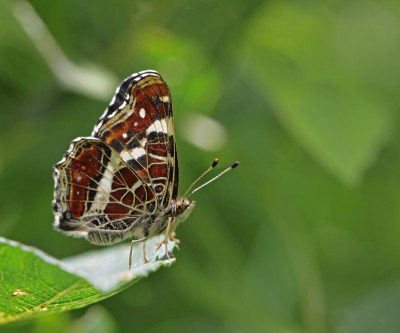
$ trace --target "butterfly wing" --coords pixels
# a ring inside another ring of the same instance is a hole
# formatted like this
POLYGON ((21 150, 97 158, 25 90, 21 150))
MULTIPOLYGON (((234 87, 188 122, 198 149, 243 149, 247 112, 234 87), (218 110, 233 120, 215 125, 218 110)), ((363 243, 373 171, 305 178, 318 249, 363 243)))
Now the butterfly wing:
POLYGON ((55 165, 55 199, 53 203, 56 218, 55 227, 67 233, 82 237, 86 237, 90 242, 103 245, 118 242, 130 236, 143 237, 145 231, 141 229, 139 221, 156 210, 156 199, 154 193, 132 170, 113 149, 97 138, 87 137, 89 138, 78 138, 72 142, 70 149, 61 161, 55 165))
POLYGON ((121 157, 141 178, 155 193, 159 204, 164 208, 168 208, 171 200, 177 197, 179 173, 173 122, 172 101, 168 86, 157 72, 148 70, 134 74, 123 81, 116 91, 114 98, 94 128, 92 135, 109 144, 121 157))
POLYGON ((129 237, 141 238, 146 236, 144 220, 152 218, 154 213, 160 210, 165 211, 169 206, 172 199, 176 199, 178 187, 178 164, 174 134, 171 96, 167 85, 158 73, 153 71, 145 71, 133 75, 124 80, 118 88, 113 99, 93 130, 92 137, 80 138, 73 141, 69 150, 61 161, 55 165, 55 197, 53 204, 55 215, 55 228, 79 237, 86 237, 90 242, 98 244, 111 244, 129 237))

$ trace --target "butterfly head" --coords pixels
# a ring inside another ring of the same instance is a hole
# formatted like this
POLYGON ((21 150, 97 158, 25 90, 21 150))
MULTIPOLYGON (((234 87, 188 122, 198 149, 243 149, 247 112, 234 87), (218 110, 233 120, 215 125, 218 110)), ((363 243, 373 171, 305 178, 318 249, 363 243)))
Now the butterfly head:
POLYGON ((185 198, 180 199, 182 200, 172 201, 169 209, 170 213, 176 217, 174 218, 180 222, 181 222, 187 218, 191 212, 194 207, 196 202, 194 201, 190 201, 185 198))

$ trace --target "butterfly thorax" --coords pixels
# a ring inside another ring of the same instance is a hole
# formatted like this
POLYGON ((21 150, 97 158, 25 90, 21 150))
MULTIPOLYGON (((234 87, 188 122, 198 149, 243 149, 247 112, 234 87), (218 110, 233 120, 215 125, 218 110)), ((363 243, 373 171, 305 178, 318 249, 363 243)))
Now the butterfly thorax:
POLYGON ((179 224, 185 220, 188 217, 195 205, 195 201, 190 201, 186 199, 179 200, 171 200, 170 204, 167 210, 159 210, 150 218, 146 218, 138 222, 138 226, 136 228, 136 233, 135 238, 144 238, 149 239, 151 238, 167 232, 168 228, 168 234, 172 235, 179 224))
POLYGON ((172 218, 170 228, 171 235, 173 232, 179 224, 180 223, 184 221, 190 214, 194 207, 196 202, 194 201, 190 201, 186 199, 183 199, 179 200, 172 200, 169 207, 166 215, 172 218))

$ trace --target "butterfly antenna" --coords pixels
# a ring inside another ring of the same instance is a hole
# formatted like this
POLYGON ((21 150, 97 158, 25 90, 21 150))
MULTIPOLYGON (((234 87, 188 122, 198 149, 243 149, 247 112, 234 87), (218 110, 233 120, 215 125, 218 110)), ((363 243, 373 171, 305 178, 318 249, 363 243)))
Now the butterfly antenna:
POLYGON ((185 193, 183 197, 185 199, 187 194, 195 184, 209 172, 214 168, 215 168, 219 161, 219 159, 217 158, 215 158, 211 166, 201 175, 194 181, 185 193))
MULTIPOLYGON (((193 190, 187 197, 185 193, 185 196, 183 197, 187 198, 194 193, 200 189, 204 187, 218 178, 227 172, 235 168, 240 164, 238 163, 240 162, 236 161, 229 167, 220 173, 216 176, 205 183, 193 190)), ((195 183, 206 173, 214 167, 212 166, 201 176, 197 179, 195 183)), ((192 186, 189 188, 190 189, 192 186)))

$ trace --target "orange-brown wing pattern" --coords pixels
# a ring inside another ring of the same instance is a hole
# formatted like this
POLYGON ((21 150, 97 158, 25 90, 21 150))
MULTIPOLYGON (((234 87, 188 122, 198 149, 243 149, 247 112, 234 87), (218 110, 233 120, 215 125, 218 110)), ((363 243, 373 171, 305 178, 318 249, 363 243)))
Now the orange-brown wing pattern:
POLYGON ((166 213, 172 201, 176 199, 178 186, 178 165, 174 133, 171 97, 168 86, 156 71, 144 71, 130 76, 120 84, 110 104, 96 125, 90 137, 82 137, 75 139, 61 161, 54 166, 55 192, 53 204, 56 228, 79 237, 86 237, 90 242, 98 244, 111 244, 129 237, 136 239, 148 237, 166 227, 166 213), (153 228, 156 220, 158 229, 153 228))
POLYGON ((140 177, 146 183, 155 191, 159 204, 165 208, 169 206, 170 199, 176 199, 178 186, 178 169, 174 133, 171 95, 168 86, 159 74, 153 71, 145 71, 133 75, 124 80, 117 90, 114 98, 94 128, 92 136, 99 138, 113 148, 121 157, 140 177))
POLYGON ((143 237, 145 232, 140 226, 140 219, 154 213, 156 208, 156 199, 154 193, 132 170, 120 157, 115 151, 97 138, 87 137, 74 140, 70 149, 62 160, 55 167, 54 177, 56 181, 55 198, 53 205, 56 216, 55 226, 63 231, 88 238, 92 243, 107 244, 119 241, 129 236, 143 237))

